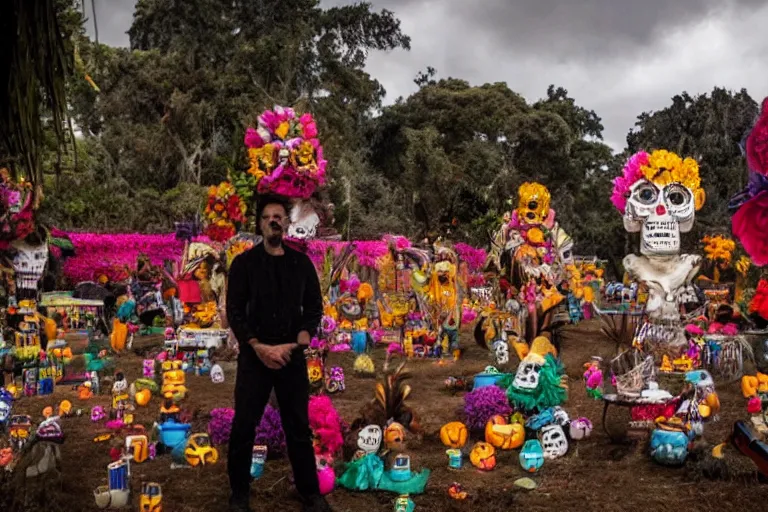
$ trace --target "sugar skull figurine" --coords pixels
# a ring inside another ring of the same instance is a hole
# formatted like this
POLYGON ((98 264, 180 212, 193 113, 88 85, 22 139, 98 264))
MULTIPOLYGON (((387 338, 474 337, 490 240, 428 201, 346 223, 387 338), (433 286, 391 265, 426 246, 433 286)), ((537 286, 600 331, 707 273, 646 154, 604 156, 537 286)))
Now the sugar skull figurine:
POLYGON ((663 333, 650 340, 649 345, 662 345, 658 358, 664 353, 672 359, 679 357, 688 346, 680 322, 680 306, 683 297, 691 298, 692 281, 701 266, 701 256, 680 254, 681 234, 692 230, 695 214, 705 203, 705 193, 701 187, 698 163, 692 158, 684 159, 666 150, 658 150, 649 154, 642 151, 632 156, 624 167, 623 175, 615 179, 612 202, 623 215, 624 227, 629 232, 641 234, 640 255, 630 254, 624 258, 624 266, 632 279, 647 284, 649 293, 646 311, 650 322, 658 325, 663 333))
POLYGON ((214 364, 211 368, 210 373, 211 381, 215 384, 219 384, 224 382, 225 378, 223 370, 219 364, 214 364))
POLYGON ((563 383, 564 369, 554 356, 555 349, 548 340, 540 337, 535 340, 528 355, 520 362, 513 381, 507 391, 507 395, 511 403, 518 409, 533 412, 560 405, 565 401, 567 394, 566 387, 563 383))
POLYGON ((329 393, 334 393, 346 390, 345 389, 345 380, 344 371, 342 367, 335 366, 331 368, 329 373, 326 378, 326 391, 329 393))
POLYGON ((15 274, 15 280, 17 292, 23 297, 29 296, 31 292, 35 292, 42 277, 48 260, 48 248, 47 244, 35 245, 31 245, 23 241, 15 241, 11 244, 16 253, 13 259, 13 266, 15 274))
POLYGON ((544 452, 544 457, 547 459, 555 459, 564 456, 568 450, 568 441, 562 427, 557 424, 551 424, 542 428, 541 435, 541 440, 544 452))

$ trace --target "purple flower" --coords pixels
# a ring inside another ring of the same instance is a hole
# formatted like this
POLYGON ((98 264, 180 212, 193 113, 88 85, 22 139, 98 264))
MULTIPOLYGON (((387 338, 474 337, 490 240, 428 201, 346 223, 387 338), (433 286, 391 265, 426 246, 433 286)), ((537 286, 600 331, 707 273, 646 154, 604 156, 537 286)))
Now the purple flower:
POLYGON ((212 443, 216 445, 221 445, 229 442, 234 414, 234 410, 230 408, 219 408, 211 410, 211 419, 208 425, 208 432, 211 438, 212 443))
POLYGON ((496 415, 501 415, 505 416, 511 414, 513 410, 510 406, 506 393, 498 386, 493 385, 483 387, 475 390, 465 395, 465 403, 464 407, 465 423, 469 429, 474 430, 484 429, 489 419, 496 415))
POLYGON ((284 455, 286 451, 286 444, 285 435, 283 431, 279 411, 270 405, 267 405, 260 424, 256 429, 255 445, 264 445, 268 447, 268 452, 271 457, 284 455))

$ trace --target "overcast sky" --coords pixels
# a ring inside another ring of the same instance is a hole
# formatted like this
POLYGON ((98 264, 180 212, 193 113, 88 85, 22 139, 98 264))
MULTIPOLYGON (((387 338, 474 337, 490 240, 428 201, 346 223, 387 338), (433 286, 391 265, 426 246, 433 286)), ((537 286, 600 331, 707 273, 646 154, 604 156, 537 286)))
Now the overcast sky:
MULTIPOLYGON (((664 108, 672 96, 685 90, 692 94, 710 92, 715 85, 737 90, 745 87, 757 102, 768 94, 768 67, 764 58, 768 53, 768 0, 369 0, 376 9, 391 9, 402 22, 402 30, 412 38, 411 52, 371 53, 367 70, 386 87, 388 103, 414 92, 413 77, 428 66, 436 68, 439 77, 458 77, 476 84, 503 81, 532 102, 545 95, 549 83, 565 87, 580 105, 593 109, 603 118, 606 142, 619 151, 624 145, 626 135, 639 113, 664 108)), ((100 42, 118 46, 128 46, 127 31, 131 24, 135 0, 96 0, 100 42)), ((344 0, 322 0, 326 6, 356 3, 344 0)), ((88 31, 93 35, 93 25, 89 20, 88 31)))

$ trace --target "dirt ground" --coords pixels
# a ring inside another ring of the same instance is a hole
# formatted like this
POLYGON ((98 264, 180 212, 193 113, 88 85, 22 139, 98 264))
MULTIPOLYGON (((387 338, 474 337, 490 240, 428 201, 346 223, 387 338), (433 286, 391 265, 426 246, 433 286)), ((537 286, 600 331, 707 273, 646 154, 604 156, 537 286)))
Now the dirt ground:
MULTIPOLYGON (((422 439, 410 439, 409 448, 415 468, 424 466, 433 470, 425 495, 413 496, 417 511, 451 511, 566 510, 636 511, 663 510, 765 510, 768 486, 758 482, 752 464, 731 453, 727 459, 734 461, 731 478, 724 480, 701 479, 695 462, 678 469, 659 467, 645 453, 645 438, 633 438, 614 445, 601 428, 602 403, 587 397, 580 377, 582 364, 595 354, 609 358, 613 348, 601 339, 595 322, 568 328, 563 337, 562 353, 571 384, 566 409, 572 417, 587 416, 596 426, 591 438, 573 446, 565 458, 546 462, 541 471, 533 476, 539 487, 532 492, 514 487, 513 481, 525 475, 518 462, 518 451, 500 453, 498 469, 484 474, 467 465, 461 471, 448 470, 445 449, 439 441, 438 430, 446 422, 461 419, 462 395, 453 396, 443 389, 443 380, 449 375, 473 375, 490 363, 489 354, 475 347, 469 332, 464 335, 462 343, 467 350, 462 361, 441 366, 429 361, 410 362, 413 392, 410 402, 417 412, 426 433, 422 439), (460 482, 471 497, 464 501, 453 501, 446 492, 453 481, 460 482)), ((66 440, 62 447, 64 479, 45 493, 46 504, 27 503, 27 509, 79 511, 95 510, 92 490, 106 482, 106 466, 109 462, 108 446, 91 441, 98 431, 86 415, 94 404, 108 405, 108 396, 97 397, 86 403, 78 401, 73 390, 59 385, 53 397, 21 399, 13 413, 29 413, 37 420, 44 406, 55 405, 65 397, 84 410, 83 416, 63 419, 66 440)), ((156 481, 162 485, 164 511, 179 512, 227 510, 228 483, 225 471, 226 447, 219 447, 222 457, 217 465, 201 468, 171 470, 168 456, 132 466, 133 506, 136 510, 141 481, 156 481)), ((263 477, 252 485, 252 505, 257 511, 276 506, 285 511, 300 510, 289 481, 290 468, 286 460, 268 461, 263 477)), ((189 376, 187 406, 198 412, 192 432, 205 431, 210 408, 232 406, 234 363, 223 363, 227 382, 214 386, 208 378, 189 376)), ((354 357, 350 354, 331 354, 328 363, 345 367, 347 391, 332 397, 342 417, 351 422, 364 402, 372 398, 374 380, 356 378, 351 370, 354 357)), ((706 426, 705 442, 716 444, 725 440, 734 421, 745 416, 745 405, 737 382, 717 386, 723 408, 719 420, 706 426)), ((336 490, 328 499, 338 512, 392 511, 395 495, 370 492, 358 493, 336 490)), ((126 371, 129 381, 141 375, 141 357, 132 354, 119 357, 118 367, 126 371)), ((139 409, 138 421, 150 426, 160 408, 156 397, 147 408, 139 409)), ((623 424, 621 413, 610 413, 609 422, 623 424)), ((380 370, 385 350, 378 349, 374 358, 380 370)))

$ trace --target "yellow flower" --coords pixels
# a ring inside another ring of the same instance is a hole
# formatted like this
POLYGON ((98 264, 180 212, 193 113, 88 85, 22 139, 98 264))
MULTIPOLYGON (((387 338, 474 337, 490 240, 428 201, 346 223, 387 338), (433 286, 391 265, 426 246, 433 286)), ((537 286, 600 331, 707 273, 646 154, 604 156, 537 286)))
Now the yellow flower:
MULTIPOLYGON (((656 150, 649 155, 649 163, 641 168, 643 174, 646 179, 662 187, 674 183, 679 183, 697 193, 700 188, 700 181, 699 166, 695 159, 689 157, 684 160, 674 153, 666 150, 656 150)), ((703 205, 703 197, 697 204, 699 208, 703 205)))
POLYGON ((704 251, 708 260, 713 261, 723 261, 729 264, 732 258, 732 254, 736 247, 736 243, 732 240, 719 235, 715 236, 706 236, 701 240, 705 244, 704 251))
POLYGON ((735 263, 735 267, 738 273, 742 275, 742 276, 746 276, 751 266, 751 260, 746 256, 741 256, 741 258, 735 263))
POLYGON ((291 157, 292 163, 296 169, 307 168, 311 171, 316 170, 315 151, 314 146, 308 141, 304 141, 292 152, 291 157))
POLYGON ((281 139, 285 139, 288 133, 289 129, 289 124, 287 121, 283 121, 278 127, 275 131, 275 135, 276 135, 281 139))
POLYGON ((251 166, 247 172, 259 179, 265 176, 265 174, 273 169, 275 165, 275 146, 272 144, 266 144, 260 148, 250 148, 248 151, 251 166))
POLYGON ((544 243, 544 235, 542 231, 538 228, 533 228, 528 230, 527 237, 529 242, 535 244, 540 244, 544 243))

